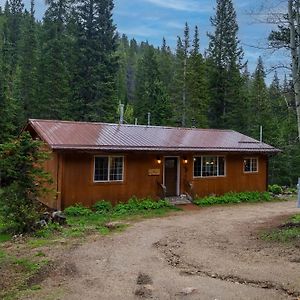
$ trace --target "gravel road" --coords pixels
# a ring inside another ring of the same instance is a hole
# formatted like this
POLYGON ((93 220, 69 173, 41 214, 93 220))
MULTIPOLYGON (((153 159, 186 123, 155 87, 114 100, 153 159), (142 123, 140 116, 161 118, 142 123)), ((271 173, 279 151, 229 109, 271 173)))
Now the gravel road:
POLYGON ((64 259, 70 268, 69 274, 53 276, 44 282, 46 290, 59 287, 65 292, 56 299, 71 300, 157 299, 199 299, 203 300, 248 299, 298 299, 300 295, 300 246, 284 245, 262 241, 258 236, 261 229, 279 224, 288 216, 298 212, 294 201, 284 202, 214 207, 184 212, 164 218, 151 219, 136 223, 120 234, 115 234, 105 237, 92 237, 86 242, 65 253, 64 259))

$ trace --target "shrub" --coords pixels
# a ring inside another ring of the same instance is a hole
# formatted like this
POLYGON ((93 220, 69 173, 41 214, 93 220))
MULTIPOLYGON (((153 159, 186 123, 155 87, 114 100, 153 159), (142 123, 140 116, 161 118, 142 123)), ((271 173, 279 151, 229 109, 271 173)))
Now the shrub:
POLYGON ((104 200, 100 200, 102 201, 99 201, 92 206, 94 207, 92 207, 94 211, 100 214, 106 214, 110 212, 111 210, 112 212, 113 206, 112 208, 112 203, 104 200))
POLYGON ((269 193, 265 192, 266 193, 254 192, 249 192, 235 193, 231 192, 231 193, 224 194, 223 196, 210 196, 203 198, 198 198, 193 202, 197 205, 202 206, 206 206, 220 204, 230 204, 228 203, 235 204, 233 203, 251 202, 270 201, 271 198, 269 193))
POLYGON ((270 192, 276 195, 284 193, 283 192, 282 186, 281 188, 279 185, 275 184, 273 185, 269 185, 268 189, 269 191, 270 192))
POLYGON ((124 214, 129 214, 142 212, 160 209, 163 208, 172 208, 173 206, 168 202, 164 200, 154 201, 153 199, 147 198, 139 199, 135 197, 131 197, 133 198, 129 199, 128 203, 121 203, 115 206, 113 210, 115 214, 121 215, 124 214))
POLYGON ((5 223, 5 230, 12 233, 23 233, 35 230, 35 223, 40 219, 38 214, 39 206, 38 198, 42 196, 50 190, 45 187, 52 182, 50 175, 43 170, 43 163, 48 157, 48 153, 42 150, 43 143, 37 140, 33 140, 29 133, 23 133, 17 140, 11 141, 5 144, 0 145, 0 165, 1 175, 0 208, 0 212, 5 223))
POLYGON ((80 216, 88 216, 92 214, 92 210, 86 207, 81 204, 77 204, 69 207, 64 210, 64 211, 67 216, 71 216, 75 217, 80 216))

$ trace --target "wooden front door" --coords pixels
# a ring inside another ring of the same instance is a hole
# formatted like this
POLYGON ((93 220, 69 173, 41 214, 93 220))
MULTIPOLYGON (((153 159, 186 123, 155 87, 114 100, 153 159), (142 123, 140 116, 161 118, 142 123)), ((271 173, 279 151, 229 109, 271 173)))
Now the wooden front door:
POLYGON ((169 197, 178 195, 178 158, 176 157, 166 157, 165 160, 165 175, 164 175, 166 190, 166 195, 169 197))

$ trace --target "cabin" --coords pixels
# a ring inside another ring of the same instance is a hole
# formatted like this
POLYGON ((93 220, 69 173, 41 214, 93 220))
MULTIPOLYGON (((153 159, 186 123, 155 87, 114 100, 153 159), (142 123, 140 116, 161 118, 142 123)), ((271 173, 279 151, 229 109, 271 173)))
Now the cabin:
POLYGON ((213 194, 219 195, 228 192, 257 191, 263 192, 267 190, 268 182, 268 157, 280 151, 276 148, 232 130, 201 129, 135 125, 97 123, 30 119, 25 129, 35 138, 42 140, 51 152, 51 159, 45 163, 45 169, 52 174, 54 181, 53 187, 56 192, 55 197, 51 196, 46 199, 41 199, 44 204, 55 209, 62 209, 80 202, 88 207, 100 200, 110 201, 114 204, 127 201, 130 197, 135 196, 139 198, 150 197, 154 199, 178 197, 190 199, 213 194))

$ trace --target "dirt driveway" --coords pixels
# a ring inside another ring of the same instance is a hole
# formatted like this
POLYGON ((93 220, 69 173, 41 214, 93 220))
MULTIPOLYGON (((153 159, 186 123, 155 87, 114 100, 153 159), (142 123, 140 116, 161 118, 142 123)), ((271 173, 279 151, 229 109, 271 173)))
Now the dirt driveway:
POLYGON ((288 215, 299 212, 295 207, 295 202, 281 202, 250 205, 241 205, 226 207, 214 207, 185 212, 168 218, 146 220, 135 224, 123 233, 105 237, 91 237, 89 241, 65 253, 63 258, 72 269, 68 276, 53 276, 44 282, 45 292, 60 286, 65 291, 57 299, 77 300, 110 299, 137 299, 141 297, 152 299, 250 299, 297 299, 300 295, 300 248, 292 246, 282 246, 262 241, 258 237, 258 233, 261 228, 279 223, 288 215))

